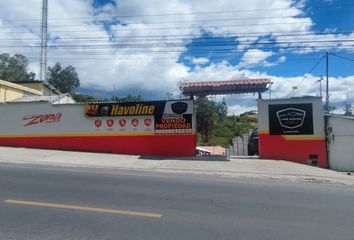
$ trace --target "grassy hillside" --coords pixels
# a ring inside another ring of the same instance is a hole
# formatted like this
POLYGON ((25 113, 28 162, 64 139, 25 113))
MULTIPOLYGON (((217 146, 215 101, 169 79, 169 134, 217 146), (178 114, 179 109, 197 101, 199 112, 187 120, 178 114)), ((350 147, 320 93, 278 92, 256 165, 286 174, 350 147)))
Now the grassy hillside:
POLYGON ((249 132, 249 130, 253 129, 258 127, 258 121, 257 114, 251 113, 245 113, 238 116, 226 116, 222 122, 216 123, 208 143, 203 142, 201 137, 198 135, 198 145, 219 145, 224 147, 228 147, 231 145, 233 137, 239 136, 245 133, 249 132))

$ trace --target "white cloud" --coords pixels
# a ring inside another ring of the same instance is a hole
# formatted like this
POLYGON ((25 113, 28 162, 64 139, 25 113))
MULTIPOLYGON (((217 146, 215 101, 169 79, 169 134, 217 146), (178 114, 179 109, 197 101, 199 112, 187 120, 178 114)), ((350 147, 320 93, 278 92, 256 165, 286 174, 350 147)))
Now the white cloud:
MULTIPOLYGON (((265 73, 255 72, 246 69, 241 70, 236 66, 232 66, 225 62, 224 63, 212 64, 196 72, 191 72, 187 78, 188 79, 194 81, 204 81, 221 80, 242 79, 269 78, 273 83, 271 89, 271 98, 282 98, 308 96, 320 96, 319 85, 317 81, 321 77, 310 75, 293 77, 282 77, 269 75, 265 73), (299 86, 295 91, 293 88, 294 86, 299 86)), ((340 77, 334 78, 332 76, 329 80, 330 100, 330 104, 336 106, 342 106, 344 102, 349 102, 354 103, 354 96, 352 93, 354 90, 354 76, 344 78, 340 77)), ((242 112, 243 110, 248 111, 256 108, 256 103, 257 95, 247 94, 242 94, 238 95, 229 95, 226 97, 226 101, 229 107, 229 114, 238 113, 242 112)), ((325 82, 322 80, 323 100, 324 96, 325 82)), ((269 92, 263 94, 264 98, 269 98, 269 92)))
POLYGON ((354 47, 351 41, 354 37, 354 31, 349 34, 340 34, 328 33, 324 35, 317 35, 309 30, 308 35, 303 34, 288 36, 276 36, 276 40, 279 47, 298 53, 303 53, 318 52, 329 51, 334 49, 339 50, 351 51, 354 52, 354 47))
POLYGON ((186 59, 191 61, 193 64, 198 65, 203 65, 209 63, 209 59, 205 57, 193 58, 195 57, 187 57, 186 59))
MULTIPOLYGON (((110 91, 114 86, 123 93, 129 94, 132 89, 140 91, 143 96, 144 91, 154 94, 154 98, 163 97, 167 91, 174 92, 179 81, 186 79, 197 81, 238 79, 243 78, 270 78, 274 81, 273 90, 273 97, 283 97, 318 93, 315 76, 308 76, 297 91, 293 91, 291 87, 303 80, 302 76, 292 77, 270 76, 262 72, 256 72, 241 68, 259 65, 270 67, 285 61, 287 57, 283 56, 272 62, 269 58, 274 58, 275 52, 255 48, 254 43, 271 34, 276 42, 294 42, 279 44, 286 52, 288 47, 305 47, 310 51, 315 51, 311 47, 317 41, 324 39, 322 35, 293 35, 298 32, 311 33, 311 28, 315 23, 308 17, 303 17, 303 1, 299 1, 296 6, 292 0, 255 0, 251 1, 231 0, 210 1, 206 4, 201 4, 199 0, 153 0, 149 1, 135 0, 116 0, 116 6, 109 4, 96 9, 91 6, 92 1, 76 0, 62 0, 49 2, 49 31, 51 38, 49 45, 59 46, 55 48, 50 48, 48 57, 50 66, 57 61, 67 65, 71 64, 76 67, 83 87, 93 87, 110 91), (187 51, 187 45, 205 33, 221 37, 235 37, 234 50, 246 50, 239 65, 235 67, 225 60, 216 64, 206 57, 197 55, 191 57, 190 61, 198 66, 193 70, 179 62, 182 52, 187 51), (112 20, 113 17, 121 22, 108 28, 97 21, 112 20), (276 36, 280 32, 292 36, 276 36), (190 14, 205 12, 209 14, 190 14), (255 11, 244 11, 251 9, 255 11), (177 13, 172 15, 167 13, 177 13)), ((39 23, 42 0, 32 0, 25 3, 21 0, 11 1, 0 1, 0 39, 8 39, 1 43, 0 52, 21 53, 29 57, 31 70, 38 72, 39 58, 39 23), (24 21, 6 21, 12 19, 24 21)), ((354 102, 353 95, 354 77, 331 79, 331 100, 338 103, 344 100, 354 102)), ((246 94, 229 98, 231 112, 253 109, 255 105, 254 98, 246 94), (243 104, 235 103, 242 100, 243 104)), ((350 44, 339 40, 354 38, 354 33, 346 35, 336 35, 331 33, 325 38, 334 42, 317 44, 317 49, 337 48, 348 49, 350 44)))
POLYGON ((246 112, 253 110, 257 110, 257 107, 255 106, 251 106, 247 105, 245 106, 244 104, 244 106, 236 104, 236 105, 229 106, 228 109, 228 114, 231 115, 239 115, 246 112))
POLYGON ((251 67, 257 65, 266 65, 269 63, 265 60, 274 54, 270 51, 264 51, 257 49, 251 49, 246 51, 241 59, 241 61, 238 66, 241 67, 251 67))
MULTIPOLYGON (((186 51, 186 45, 193 40, 192 36, 196 38, 202 35, 203 31, 211 34, 237 37, 251 31, 261 33, 252 38, 239 39, 250 43, 262 36, 270 33, 284 30, 284 23, 292 21, 304 21, 298 17, 302 10, 292 6, 291 0, 256 0, 249 2, 225 0, 203 4, 196 0, 189 1, 177 0, 166 1, 162 0, 140 1, 142 0, 124 0, 116 1, 117 8, 112 3, 99 8, 92 8, 91 1, 75 0, 49 1, 49 32, 52 39, 57 38, 48 43, 59 47, 49 49, 48 54, 49 64, 54 64, 57 60, 65 65, 71 64, 77 67, 83 87, 94 86, 109 90, 113 84, 119 85, 122 89, 131 87, 135 85, 142 89, 153 89, 160 91, 170 88, 187 75, 189 68, 177 63, 181 52, 186 51), (109 32, 100 24, 94 23, 95 20, 110 19, 113 15, 122 23, 111 26, 109 32), (282 9, 284 10, 244 12, 241 10, 256 9, 270 9, 268 8, 282 9), (229 12, 230 8, 240 10, 235 18, 235 13, 229 12), (196 12, 209 12, 209 14, 189 14, 196 12), (221 19, 234 19, 226 23, 221 19), (261 17, 267 17, 266 25, 262 25, 266 21, 261 17), (226 12, 223 14, 216 14, 215 12, 226 12), (176 13, 171 15, 165 13, 176 13), (115 37, 113 42, 111 36, 115 37)), ((39 23, 41 8, 41 0, 32 0, 26 4, 19 0, 14 0, 10 2, 0 2, 0 13, 1 19, 30 19, 38 21, 7 22, 7 26, 0 28, 0 37, 16 38, 21 40, 15 43, 9 42, 9 47, 0 51, 15 52, 20 52, 26 55, 30 60, 32 69, 38 71, 39 46, 39 23), (24 48, 15 48, 10 45, 24 45, 24 48), (29 27, 23 28, 18 27, 24 24, 29 27), (37 47, 28 48, 31 44, 37 47)), ((209 62, 205 57, 193 57, 191 61, 200 66, 209 62)), ((287 32, 300 30, 296 23, 286 27, 287 32)), ((308 19, 304 19, 309 23, 301 25, 307 28, 313 23, 308 19)))
POLYGON ((286 57, 284 56, 283 56, 279 57, 280 58, 276 61, 279 63, 282 63, 286 61, 286 57))
POLYGON ((279 57, 276 61, 270 62, 266 62, 262 65, 265 67, 270 67, 275 66, 279 64, 284 63, 286 61, 286 57, 284 56, 279 57))

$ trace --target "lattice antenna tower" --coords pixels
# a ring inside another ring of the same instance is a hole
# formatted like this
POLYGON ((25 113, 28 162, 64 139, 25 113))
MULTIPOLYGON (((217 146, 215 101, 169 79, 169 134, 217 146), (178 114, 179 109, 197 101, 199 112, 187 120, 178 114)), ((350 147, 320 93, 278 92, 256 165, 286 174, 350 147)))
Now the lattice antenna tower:
POLYGON ((48 27, 47 22, 48 6, 48 2, 47 0, 43 0, 42 6, 41 25, 41 39, 40 58, 40 80, 43 81, 47 82, 47 29, 48 27))

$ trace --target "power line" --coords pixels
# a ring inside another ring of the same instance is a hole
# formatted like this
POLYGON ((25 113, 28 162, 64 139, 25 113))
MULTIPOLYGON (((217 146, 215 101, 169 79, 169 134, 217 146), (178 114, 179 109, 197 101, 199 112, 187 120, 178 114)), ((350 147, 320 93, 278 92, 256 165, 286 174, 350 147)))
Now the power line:
MULTIPOLYGON (((79 52, 64 52, 66 53, 58 52, 53 52, 49 54, 49 58, 62 59, 85 60, 98 60, 104 58, 113 59, 117 58, 124 61, 128 57, 131 59, 139 58, 143 54, 153 54, 148 56, 152 59, 164 57, 177 58, 184 57, 179 55, 185 53, 181 51, 151 51, 143 50, 145 51, 133 52, 122 52, 112 53, 90 52, 81 53, 79 52)), ((209 58, 214 58, 218 56, 223 57, 226 53, 226 57, 230 58, 230 51, 193 51, 188 53, 184 56, 189 56, 193 55, 193 57, 204 57, 207 55, 212 57, 209 58)), ((32 56, 33 52, 31 53, 25 55, 32 56)), ((20 52, 24 55, 26 53, 20 52)))
MULTIPOLYGON (((167 53, 176 54, 209 54, 232 53, 243 53, 246 51, 242 49, 227 48, 199 49, 193 49, 187 50, 182 47, 176 47, 173 49, 159 48, 155 49, 153 47, 149 48, 142 48, 140 49, 134 48, 118 49, 121 51, 115 51, 115 49, 107 48, 98 48, 84 49, 89 51, 82 52, 83 49, 77 48, 72 48, 72 51, 68 52, 63 52, 59 49, 56 50, 54 49, 49 52, 56 53, 64 53, 70 55, 74 54, 94 56, 103 55, 136 55, 142 53, 159 53, 163 54, 167 53), (110 51, 109 53, 105 53, 105 51, 110 51)), ((328 49, 332 49, 333 47, 326 46, 308 47, 298 47, 294 46, 294 47, 281 48, 277 47, 262 48, 261 51, 274 51, 285 50, 297 52, 304 52, 309 51, 313 52, 322 51, 328 49)), ((349 46, 340 48, 343 49, 351 50, 354 48, 354 44, 349 46)), ((33 52, 33 49, 27 47, 28 52, 33 52)), ((25 49, 20 52, 26 52, 25 49)), ((18 48, 19 50, 22 48, 18 48)))
MULTIPOLYGON (((172 16, 185 16, 198 15, 221 14, 243 13, 248 12, 260 12, 277 11, 281 11, 293 9, 301 9, 301 8, 294 6, 287 6, 289 7, 281 8, 276 8, 254 9, 245 9, 225 11, 209 11, 201 12, 179 13, 168 13, 152 14, 148 14, 126 15, 115 15, 110 17, 115 18, 127 18, 148 17, 158 17, 163 16, 161 17, 172 16)), ((334 6, 346 7, 350 6, 354 6, 354 4, 350 3, 346 3, 348 4, 341 4, 339 5, 333 4, 329 6, 313 6, 311 7, 316 7, 316 9, 327 9, 329 8, 331 10, 335 9, 334 6)), ((57 20, 63 20, 86 19, 90 19, 94 18, 91 15, 90 17, 86 17, 58 18, 51 18, 47 19, 50 21, 57 20)), ((2 19, 5 21, 38 21, 41 19, 2 19)), ((107 17, 96 17, 96 19, 102 18, 104 19, 107 17)), ((347 1, 350 2, 352 1, 347 1)))
MULTIPOLYGON (((234 18, 212 19, 198 19, 192 20, 170 21, 148 22, 122 22, 114 23, 111 19, 107 19, 107 21, 111 21, 111 25, 145 25, 162 24, 179 23, 177 24, 184 23, 188 23, 209 22, 230 21, 251 20, 260 20, 271 19, 292 18, 297 19, 304 18, 308 18, 306 17, 299 17, 292 15, 283 16, 271 17, 264 17, 242 18, 234 18)), ((82 24, 71 24, 69 25, 51 25, 51 28, 62 27, 86 26, 82 24)), ((36 28, 40 26, 36 25, 22 25, 20 26, 11 26, 11 28, 22 28, 26 27, 31 28, 36 28)), ((85 23, 88 25, 93 23, 95 24, 99 23, 100 24, 104 23, 103 20, 93 20, 95 21, 85 23)))
MULTIPOLYGON (((50 61, 70 62, 86 60, 86 62, 96 62, 98 59, 100 62, 117 63, 127 63, 131 64, 146 63, 154 65, 157 64, 170 65, 174 65, 178 62, 182 62, 186 64, 187 66, 188 64, 195 65, 208 65, 212 63, 220 62, 226 58, 224 57, 213 57, 211 62, 210 63, 202 64, 195 64, 186 60, 180 61, 175 60, 177 59, 165 58, 163 56, 156 58, 155 57, 153 62, 151 62, 143 58, 135 57, 132 59, 125 59, 123 60, 115 58, 113 56, 110 58, 103 58, 101 57, 97 58, 79 57, 75 57, 67 58, 58 56, 54 55, 56 56, 49 56, 48 59, 50 61), (173 64, 167 64, 165 63, 170 63, 169 62, 173 64)), ((290 62, 297 62, 312 61, 315 59, 288 59, 285 61, 290 62)), ((28 57, 29 60, 37 60, 37 58, 33 57, 28 57)), ((276 63, 275 59, 274 63, 276 63)), ((229 60, 232 61, 232 59, 229 60)))
MULTIPOLYGON (((169 49, 138 49, 126 49, 119 51, 113 49, 109 49, 87 49, 87 51, 83 51, 82 49, 73 49, 69 51, 65 51, 57 50, 49 51, 50 54, 58 54, 71 56, 73 54, 81 56, 127 56, 143 54, 166 54, 170 53, 172 55, 177 54, 190 55, 194 54, 198 57, 203 57, 207 54, 215 56, 215 55, 226 54, 241 54, 245 52, 244 50, 235 50, 230 48, 210 49, 194 49, 186 51, 186 50, 181 48, 169 49)), ((306 48, 297 48, 285 49, 285 50, 297 52, 307 52, 305 51, 317 52, 325 50, 329 48, 322 47, 320 48, 312 48, 308 47, 306 48)), ((25 54, 32 54, 33 50, 28 49, 28 51, 24 51, 20 50, 14 52, 25 54)), ((262 51, 271 51, 284 50, 284 49, 269 48, 262 51)), ((354 48, 354 44, 351 48, 343 48, 349 50, 354 48)))
POLYGON ((354 62, 354 59, 349 58, 342 56, 332 53, 329 53, 330 55, 343 59, 354 62))
MULTIPOLYGON (((202 12, 180 13, 170 13, 152 14, 148 14, 126 15, 115 15, 111 16, 112 19, 123 18, 128 18, 149 17, 157 17, 164 16, 162 17, 171 16, 186 16, 199 15, 220 14, 240 13, 245 12, 256 12, 277 11, 282 11, 291 9, 291 7, 287 7, 289 8, 281 8, 259 9, 240 10, 220 11, 212 11, 202 12)), ((63 18, 52 18, 48 19, 49 21, 58 20, 71 20, 80 19, 78 20, 87 19, 107 19, 107 17, 95 17, 92 16, 88 17, 77 17, 67 18, 69 17, 63 18)), ((40 19, 4 19, 2 20, 12 22, 21 21, 37 21, 40 19)))
MULTIPOLYGON (((61 25, 51 25, 51 28, 83 26, 91 24, 102 24, 107 22, 113 25, 142 25, 166 24, 177 23, 179 24, 184 23, 192 23, 207 22, 232 21, 255 20, 278 19, 286 18, 299 19, 310 18, 307 16, 299 16, 299 14, 292 14, 290 15, 283 15, 268 17, 256 17, 234 18, 222 18, 214 19, 216 18, 208 19, 200 19, 188 20, 166 21, 151 21, 147 22, 142 20, 133 22, 125 22, 127 21, 122 22, 115 19, 108 18, 106 19, 92 19, 92 21, 79 24, 61 25)), ((22 28, 26 27, 31 28, 37 28, 37 25, 31 26, 33 25, 22 25, 18 26, 10 26, 13 28, 22 28)), ((327 13, 325 14, 316 14, 316 17, 323 16, 327 17, 331 15, 336 15, 327 13)))
MULTIPOLYGON (((167 40, 172 37, 175 40, 188 40, 190 39, 194 41, 203 41, 209 39, 221 38, 225 38, 225 34, 213 34, 213 36, 205 36, 198 34, 166 34, 164 35, 151 35, 129 36, 124 36, 114 37, 110 36, 100 37, 66 37, 60 38, 60 41, 73 40, 84 40, 90 41, 92 40, 97 41, 104 40, 125 39, 132 40, 137 39, 141 39, 145 41, 150 40, 149 38, 155 39, 156 37, 159 42, 161 42, 159 38, 163 38, 167 40)), ((350 34, 353 32, 339 32, 333 33, 311 32, 296 31, 291 33, 281 32, 258 32, 242 33, 242 35, 238 34, 234 36, 232 35, 227 38, 239 39, 253 37, 257 37, 262 34, 266 34, 272 37, 310 36, 322 36, 326 37, 327 35, 334 38, 339 37, 346 37, 345 34, 350 34)), ((38 38, 0 38, 0 41, 20 41, 24 42, 29 41, 38 41, 38 38)))
MULTIPOLYGON (((299 83, 297 86, 294 86, 291 92, 296 89, 298 89, 299 86, 303 83, 307 76, 307 75, 312 73, 322 61, 324 59, 325 55, 322 55, 321 57, 316 63, 310 70, 310 71, 305 74, 303 78, 299 83)), ((290 92, 289 96, 291 94, 290 92)))
MULTIPOLYGON (((204 25, 198 26, 176 27, 167 27, 145 28, 127 28, 124 26, 120 25, 119 27, 124 27, 116 30, 110 30, 111 33, 125 31, 145 31, 166 30, 187 29, 197 29, 214 28, 218 28, 239 27, 254 27, 263 26, 282 25, 303 24, 310 23, 307 21, 298 21, 294 22, 285 22, 269 23, 247 24, 238 24, 216 25, 204 25)), ((87 32, 93 33, 91 32, 102 32, 102 30, 96 30, 86 29, 84 30, 60 30, 52 31, 52 33, 63 33, 74 32, 78 33, 87 32)), ((26 33, 23 31, 19 31, 17 32, 11 32, 14 33, 26 33)), ((33 31, 32 33, 38 33, 34 31, 33 31)), ((93 27, 97 27, 99 26, 95 26, 93 27)))
MULTIPOLYGON (((354 42, 354 38, 349 39, 324 40, 315 40, 281 41, 269 42, 271 41, 264 42, 260 41, 256 42, 252 41, 247 41, 241 42, 241 41, 229 43, 230 42, 213 41, 215 42, 202 42, 190 44, 191 47, 213 47, 222 46, 220 47, 229 46, 252 46, 275 45, 284 45, 314 43, 312 44, 321 43, 350 43, 354 42)), ((48 45, 49 48, 79 48, 95 47, 99 48, 106 47, 125 47, 138 48, 161 47, 185 47, 187 43, 173 42, 167 42, 161 43, 161 41, 156 42, 152 42, 146 43, 147 42, 127 43, 106 43, 76 44, 56 44, 48 45)), ((0 45, 0 47, 25 48, 40 47, 35 45, 0 45)))
MULTIPOLYGON (((134 62, 135 63, 148 63, 168 65, 173 65, 177 62, 183 62, 188 65, 188 62, 193 65, 198 65, 198 64, 194 64, 189 60, 183 58, 179 60, 179 57, 175 58, 171 58, 170 56, 162 55, 158 57, 155 56, 153 62, 151 62, 144 57, 138 56, 133 58, 125 59, 120 59, 113 56, 108 57, 106 56, 92 58, 81 56, 64 57, 55 54, 55 55, 48 55, 48 61, 53 62, 53 61, 68 62, 72 62, 78 60, 87 60, 87 62, 93 61, 94 62, 98 60, 101 62, 120 63, 134 62), (173 64, 164 64, 169 62, 173 64)), ((318 59, 312 58, 287 58, 286 61, 289 62, 296 62, 313 61, 318 59)), ((215 56, 211 57, 211 61, 206 64, 199 64, 201 65, 208 65, 209 63, 218 62, 225 59, 228 55, 222 54, 224 55, 215 56)), ((34 56, 30 56, 26 59, 33 60, 39 60, 34 56)), ((274 58, 274 62, 278 61, 274 58)), ((232 61, 236 59, 229 60, 232 61)))

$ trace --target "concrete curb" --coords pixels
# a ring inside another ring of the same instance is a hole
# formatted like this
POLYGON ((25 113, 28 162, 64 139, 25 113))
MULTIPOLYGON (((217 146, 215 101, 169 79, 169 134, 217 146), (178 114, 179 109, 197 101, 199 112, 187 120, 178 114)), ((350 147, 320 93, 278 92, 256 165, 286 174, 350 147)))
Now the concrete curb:
POLYGON ((76 152, 48 150, 0 147, 0 162, 5 163, 43 165, 66 167, 104 168, 111 169, 158 172, 169 173, 204 175, 216 177, 231 178, 240 178, 259 179, 282 180, 298 182, 333 183, 354 186, 354 176, 349 176, 344 173, 334 171, 280 160, 261 160, 254 158, 238 158, 231 157, 229 160, 224 157, 215 157, 211 158, 207 157, 178 158, 124 155, 98 153, 76 152))

